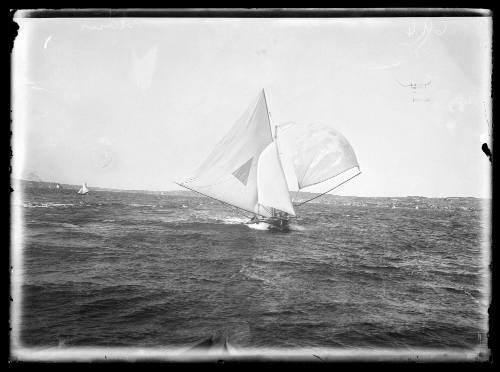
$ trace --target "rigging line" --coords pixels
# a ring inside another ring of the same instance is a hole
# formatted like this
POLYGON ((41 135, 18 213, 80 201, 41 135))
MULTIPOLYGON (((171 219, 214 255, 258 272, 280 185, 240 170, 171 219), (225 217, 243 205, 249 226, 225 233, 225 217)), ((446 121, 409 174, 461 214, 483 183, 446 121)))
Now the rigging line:
MULTIPOLYGON (((253 212, 237 206, 231 204, 212 197, 195 190, 184 185, 176 182, 173 182, 180 186, 190 190, 206 197, 210 198, 219 202, 230 206, 253 214, 258 214, 258 213, 253 212)), ((267 218, 264 216, 259 214, 261 216, 265 218, 267 218)), ((249 216, 244 216, 247 217, 249 216)))
POLYGON ((432 82, 432 80, 430 80, 424 83, 415 83, 411 82, 408 84, 404 84, 399 81, 399 79, 395 78, 396 81, 403 87, 408 87, 412 89, 414 89, 427 88, 432 82))
POLYGON ((304 187, 297 191, 299 191, 304 190, 305 188, 317 185, 329 180, 330 180, 352 169, 357 168, 360 172, 360 166, 358 165, 351 167, 344 170, 334 175, 324 179, 318 181, 314 183, 308 185, 304 187))
MULTIPOLYGON (((226 178, 220 178, 212 183, 198 186, 200 188, 206 188, 220 185, 227 182, 232 178, 229 177, 235 176, 231 174, 231 175, 222 176, 226 178)), ((192 182, 196 180, 199 180, 200 177, 198 177, 194 176, 194 177, 185 180, 184 183, 187 183, 192 182)), ((253 165, 253 161, 252 159, 252 164, 250 168, 250 172, 254 166, 253 165)))
POLYGON ((406 85, 402 84, 399 80, 400 79, 395 78, 397 79, 395 79, 399 84, 400 85, 403 87, 410 87, 411 85, 412 84, 406 85))
POLYGON ((295 207, 301 206, 302 205, 313 200, 322 196, 331 191, 332 191, 348 181, 361 174, 361 170, 360 172, 356 174, 348 179, 337 185, 333 188, 323 193, 312 198, 308 200, 295 205, 295 207))

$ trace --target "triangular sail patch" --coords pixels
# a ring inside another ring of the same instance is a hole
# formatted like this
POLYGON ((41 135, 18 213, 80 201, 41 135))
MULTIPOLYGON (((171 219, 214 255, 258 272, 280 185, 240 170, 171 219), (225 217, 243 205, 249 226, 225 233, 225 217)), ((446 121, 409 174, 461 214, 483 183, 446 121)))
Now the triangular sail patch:
POLYGON ((253 159, 253 157, 252 157, 242 165, 235 171, 231 174, 235 177, 246 186, 249 174, 253 159))

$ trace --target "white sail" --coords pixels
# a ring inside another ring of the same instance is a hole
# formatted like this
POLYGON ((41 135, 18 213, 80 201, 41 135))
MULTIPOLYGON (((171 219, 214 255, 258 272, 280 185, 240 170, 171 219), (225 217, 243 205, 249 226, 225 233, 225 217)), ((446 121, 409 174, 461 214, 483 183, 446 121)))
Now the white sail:
POLYGON ((292 152, 284 155, 292 159, 295 175, 300 189, 326 181, 343 173, 355 167, 359 168, 358 162, 355 154, 350 144, 342 134, 332 128, 326 126, 315 124, 310 125, 289 125, 285 126, 281 129, 279 138, 280 148, 287 149, 292 152), (287 146, 281 146, 281 141, 285 142, 287 146))
POLYGON ((243 115, 235 124, 230 131, 218 144, 206 160, 195 172, 193 176, 179 185, 250 212, 260 214, 267 217, 271 215, 263 209, 259 211, 258 204, 257 179, 257 165, 260 153, 272 142, 272 136, 264 90, 259 95, 255 103, 251 105, 243 115))
POLYGON ((83 183, 82 187, 79 189, 78 194, 84 194, 88 193, 89 190, 88 189, 86 185, 86 183, 83 183))
POLYGON ((272 208, 285 212, 291 215, 295 216, 295 212, 293 207, 284 173, 277 149, 276 142, 273 142, 266 147, 259 157, 257 173, 258 199, 259 204, 265 207, 272 208))

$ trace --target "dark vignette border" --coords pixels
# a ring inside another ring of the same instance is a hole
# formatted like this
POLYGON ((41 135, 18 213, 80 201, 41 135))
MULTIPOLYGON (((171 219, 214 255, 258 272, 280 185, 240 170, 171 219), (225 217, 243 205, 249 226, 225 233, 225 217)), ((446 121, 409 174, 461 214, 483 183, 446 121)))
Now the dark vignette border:
POLYGON ((105 17, 210 17, 239 18, 261 18, 265 17, 280 18, 294 18, 323 17, 334 18, 357 17, 487 17, 492 15, 491 11, 487 9, 447 8, 323 8, 181 8, 159 9, 141 9, 137 8, 123 9, 106 9, 99 8, 95 9, 50 9, 18 10, 19 16, 25 18, 46 18, 105 17))
MULTIPOLYGON (((33 365, 42 364, 47 366, 64 368, 72 363, 51 363, 13 362, 10 352, 10 309, 12 301, 10 297, 10 284, 11 264, 10 253, 11 195, 13 190, 11 181, 12 137, 11 102, 11 71, 12 65, 11 54, 15 39, 18 34, 19 27, 15 20, 17 18, 114 18, 122 17, 175 18, 183 17, 190 18, 329 18, 426 17, 493 17, 493 25, 492 56, 494 62, 495 50, 495 36, 498 29, 495 23, 494 13, 492 9, 463 8, 189 8, 149 9, 140 8, 118 9, 105 8, 73 9, 13 9, 9 10, 8 27, 9 59, 9 92, 8 96, 9 114, 9 135, 2 138, 8 139, 9 145, 2 148, 9 153, 9 198, 7 210, 8 214, 7 237, 9 241, 9 250, 5 249, 7 252, 9 265, 7 283, 8 283, 9 321, 8 325, 9 349, 8 353, 9 367, 20 367, 20 365, 33 365)), ((496 279, 493 262, 496 253, 494 247, 497 239, 495 229, 498 202, 494 190, 494 181, 497 177, 496 168, 492 162, 491 187, 492 192, 491 229, 491 259, 490 263, 491 281, 491 302, 489 310, 489 335, 488 344, 491 354, 489 361, 481 363, 483 367, 492 367, 497 349, 497 342, 496 335, 493 331, 496 306, 495 299, 496 279)), ((492 123, 495 117, 494 88, 496 84, 495 73, 495 63, 492 67, 492 88, 491 95, 493 104, 492 123)), ((440 368, 445 364, 458 364, 457 363, 431 363, 427 366, 440 368)), ((395 367, 399 369, 401 362, 395 363, 385 363, 385 367, 395 367)), ((131 363, 118 362, 119 367, 126 368, 131 367, 131 363)), ((213 365, 228 363, 229 361, 219 360, 209 364, 213 365)), ((260 359, 245 359, 244 362, 258 362, 260 359)), ((403 368, 416 367, 417 363, 411 363, 403 368)), ((97 362, 100 367, 111 362, 97 362)), ((493 126, 493 143, 495 138, 495 131, 493 126)), ((342 361, 341 365, 353 365, 342 361)), ((366 367, 366 363, 355 362, 366 367)), ((157 361, 144 361, 149 364, 157 361)), ((90 363, 80 363, 86 366, 90 363)), ((202 365, 206 363, 194 363, 202 365)), ((469 365, 461 363, 465 367, 469 365)), ((232 360, 231 364, 237 363, 232 360)), ((95 362, 91 365, 96 366, 95 362)))

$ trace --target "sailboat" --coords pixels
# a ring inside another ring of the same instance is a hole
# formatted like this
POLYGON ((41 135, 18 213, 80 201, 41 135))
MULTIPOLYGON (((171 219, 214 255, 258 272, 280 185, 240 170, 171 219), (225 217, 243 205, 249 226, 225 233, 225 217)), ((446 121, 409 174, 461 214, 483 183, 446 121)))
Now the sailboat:
POLYGON ((88 193, 89 192, 89 188, 88 190, 87 185, 85 181, 80 189, 79 188, 78 194, 84 195, 88 193))
POLYGON ((58 189, 60 189, 60 185, 58 184, 56 184, 55 188, 58 189))
POLYGON ((287 230, 290 219, 296 217, 295 208, 308 202, 330 191, 353 178, 361 173, 357 159, 351 146, 344 136, 332 128, 315 125, 305 126, 292 125, 274 126, 274 134, 272 126, 264 90, 263 88, 258 96, 206 159, 193 173, 191 177, 181 182, 175 182, 180 186, 253 214, 253 218, 247 223, 252 224, 266 223, 272 229, 287 230), (295 204, 291 196, 291 191, 300 191, 323 183, 330 184, 333 179, 342 181, 321 194, 295 204), (352 175, 347 180, 344 175, 352 175))

